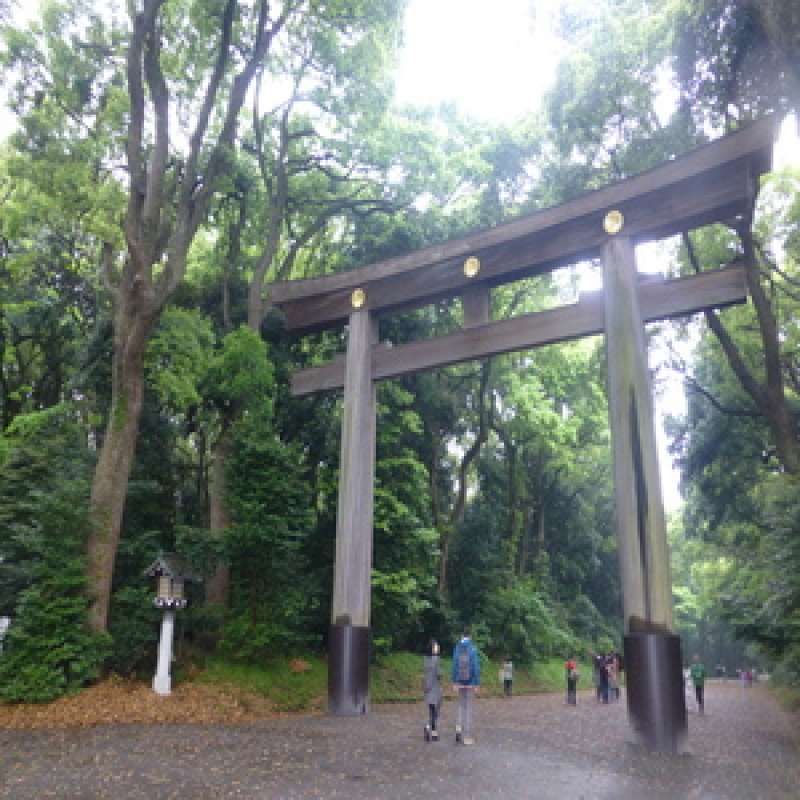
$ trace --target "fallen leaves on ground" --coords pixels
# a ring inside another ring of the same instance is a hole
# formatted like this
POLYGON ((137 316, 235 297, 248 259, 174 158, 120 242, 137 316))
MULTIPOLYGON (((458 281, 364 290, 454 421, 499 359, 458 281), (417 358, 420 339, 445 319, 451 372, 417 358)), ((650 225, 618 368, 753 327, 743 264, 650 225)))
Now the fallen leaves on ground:
POLYGON ((197 724, 246 723, 273 716, 284 716, 274 711, 269 700, 260 695, 243 691, 237 688, 188 683, 175 687, 170 696, 159 696, 147 685, 141 682, 112 677, 75 695, 64 697, 47 704, 0 704, 0 728, 21 729, 84 727, 115 723, 193 723, 197 724))

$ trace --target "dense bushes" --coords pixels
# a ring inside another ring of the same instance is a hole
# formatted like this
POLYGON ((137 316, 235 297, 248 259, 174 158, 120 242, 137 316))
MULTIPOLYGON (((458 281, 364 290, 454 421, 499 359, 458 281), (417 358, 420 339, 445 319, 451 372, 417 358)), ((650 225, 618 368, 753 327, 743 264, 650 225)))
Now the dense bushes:
POLYGON ((483 617, 488 635, 486 646, 490 653, 509 656, 520 663, 529 663, 554 656, 568 656, 576 653, 579 646, 578 640, 568 627, 557 621, 554 614, 537 590, 532 579, 515 581, 510 587, 500 589, 488 596, 483 617))
POLYGON ((108 652, 109 638, 91 633, 86 624, 87 601, 83 557, 87 527, 85 517, 88 495, 87 469, 88 455, 71 407, 57 407, 45 412, 20 418, 4 438, 6 451, 0 466, 0 528, 5 534, 0 546, 0 573, 14 565, 13 579, 3 583, 8 592, 2 605, 11 612, 12 624, 6 636, 4 653, 0 657, 0 698, 13 701, 46 701, 82 686, 96 677, 108 652))

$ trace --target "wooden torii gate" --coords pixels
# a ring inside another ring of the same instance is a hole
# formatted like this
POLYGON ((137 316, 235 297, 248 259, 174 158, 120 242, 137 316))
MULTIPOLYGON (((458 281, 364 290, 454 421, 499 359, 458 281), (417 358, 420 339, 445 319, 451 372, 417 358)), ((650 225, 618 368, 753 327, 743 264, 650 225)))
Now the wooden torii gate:
POLYGON ((322 366, 296 371, 291 378, 294 396, 345 388, 329 663, 329 708, 333 714, 352 715, 367 712, 375 443, 375 382, 403 374, 605 332, 608 356, 609 413, 613 442, 617 535, 623 595, 628 706, 633 728, 651 749, 680 750, 687 725, 679 638, 673 634, 672 593, 643 323, 746 301, 745 272, 737 266, 672 280, 638 281, 633 246, 712 223, 736 221, 751 215, 761 174, 770 168, 776 122, 770 117, 636 176, 503 225, 360 268, 314 279, 274 283, 270 299, 285 315, 287 329, 300 334, 348 323, 347 353, 322 366), (490 289, 582 260, 599 257, 604 269, 604 292, 571 305, 498 321, 490 321, 490 289), (377 317, 458 296, 463 300, 464 329, 446 336, 392 347, 377 340, 377 317))

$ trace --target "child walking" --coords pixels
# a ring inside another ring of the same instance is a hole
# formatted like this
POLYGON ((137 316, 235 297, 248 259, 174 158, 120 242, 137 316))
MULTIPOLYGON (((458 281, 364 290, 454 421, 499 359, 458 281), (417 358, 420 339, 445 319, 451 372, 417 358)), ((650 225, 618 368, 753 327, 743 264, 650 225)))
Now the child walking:
POLYGON ((565 663, 565 670, 567 691, 566 698, 566 705, 577 705, 577 686, 579 675, 577 667, 577 663, 574 658, 570 658, 565 663))
POLYGON ((509 698, 512 694, 513 674, 513 663, 511 658, 506 658, 503 663, 501 671, 501 678, 503 683, 504 695, 509 698))
POLYGON ((429 648, 429 654, 424 657, 424 665, 423 688, 425 701, 428 706, 429 720, 425 727, 425 741, 438 741, 438 735, 437 724, 443 695, 441 686, 440 657, 440 649, 437 640, 431 640, 429 648))

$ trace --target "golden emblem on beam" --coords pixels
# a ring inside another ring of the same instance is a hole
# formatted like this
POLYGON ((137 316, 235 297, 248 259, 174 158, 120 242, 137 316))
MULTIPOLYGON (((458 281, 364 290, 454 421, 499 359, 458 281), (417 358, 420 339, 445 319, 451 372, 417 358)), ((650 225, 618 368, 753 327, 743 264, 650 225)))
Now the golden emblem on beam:
POLYGON ((471 278, 475 277, 479 272, 481 267, 480 260, 474 256, 470 256, 465 261, 463 267, 463 271, 466 277, 471 278))
POLYGON ((366 301, 366 292, 361 288, 357 288, 352 292, 351 297, 351 306, 355 309, 359 309, 363 307, 366 301))
POLYGON ((624 225, 624 218, 622 213, 618 210, 611 210, 604 216, 603 225, 604 229, 608 234, 613 235, 619 233, 622 229, 624 225))

